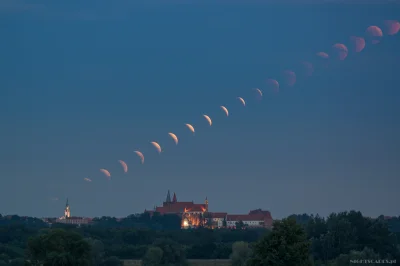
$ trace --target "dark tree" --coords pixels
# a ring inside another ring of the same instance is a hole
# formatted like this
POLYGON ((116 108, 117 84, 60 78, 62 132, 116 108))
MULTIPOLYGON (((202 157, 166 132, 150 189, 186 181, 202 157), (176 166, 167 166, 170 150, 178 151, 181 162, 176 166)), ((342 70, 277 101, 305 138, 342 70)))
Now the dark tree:
POLYGON ((281 221, 274 223, 272 232, 255 245, 253 258, 250 260, 249 265, 254 266, 307 266, 312 265, 309 255, 310 242, 307 239, 304 229, 298 224, 297 224, 295 219, 284 219, 281 221))
POLYGON ((161 263, 158 265, 168 265, 185 266, 189 265, 186 259, 185 252, 182 247, 178 243, 173 241, 169 239, 157 239, 153 244, 154 247, 158 247, 159 248, 163 251, 162 256, 161 263))
POLYGON ((84 240, 82 236, 77 233, 70 231, 66 231, 59 229, 55 229, 30 239, 28 243, 28 247, 30 255, 30 259, 33 265, 39 265, 48 266, 52 265, 75 266, 85 266, 91 264, 90 247, 87 241, 84 240))

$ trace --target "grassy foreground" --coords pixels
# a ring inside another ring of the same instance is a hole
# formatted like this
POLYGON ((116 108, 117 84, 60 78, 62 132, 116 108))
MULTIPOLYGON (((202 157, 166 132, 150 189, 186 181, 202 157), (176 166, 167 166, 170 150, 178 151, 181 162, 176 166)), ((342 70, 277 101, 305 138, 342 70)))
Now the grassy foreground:
MULTIPOLYGON (((230 260, 189 260, 191 266, 230 266, 230 260)), ((139 260, 124 260, 124 266, 139 266, 141 265, 141 261, 139 260)))

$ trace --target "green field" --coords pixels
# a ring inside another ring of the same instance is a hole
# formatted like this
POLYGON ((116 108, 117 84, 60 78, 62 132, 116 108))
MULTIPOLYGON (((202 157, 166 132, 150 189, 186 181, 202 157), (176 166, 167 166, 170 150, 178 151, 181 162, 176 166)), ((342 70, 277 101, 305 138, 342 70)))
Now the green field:
MULTIPOLYGON (((230 260, 189 260, 191 266, 230 266, 230 260)), ((139 260, 124 260, 124 266, 139 266, 141 265, 141 261, 139 260)))

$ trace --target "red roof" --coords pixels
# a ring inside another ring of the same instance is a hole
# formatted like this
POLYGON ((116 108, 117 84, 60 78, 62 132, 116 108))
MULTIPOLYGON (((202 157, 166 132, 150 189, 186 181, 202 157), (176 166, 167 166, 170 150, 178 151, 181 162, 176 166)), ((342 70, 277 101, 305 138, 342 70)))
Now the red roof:
POLYGON ((164 202, 163 207, 156 207, 156 212, 158 212, 162 214, 169 213, 182 213, 186 211, 189 212, 205 212, 206 208, 206 204, 195 204, 192 202, 173 202, 171 203, 165 203, 164 202))
POLYGON ((214 218, 219 218, 223 219, 221 218, 226 218, 227 214, 228 213, 220 212, 213 212, 215 213, 211 213, 211 217, 214 218))
POLYGON ((249 213, 249 215, 257 214, 261 214, 263 215, 269 219, 273 220, 272 219, 272 217, 270 212, 265 210, 257 209, 255 210, 251 210, 249 213))

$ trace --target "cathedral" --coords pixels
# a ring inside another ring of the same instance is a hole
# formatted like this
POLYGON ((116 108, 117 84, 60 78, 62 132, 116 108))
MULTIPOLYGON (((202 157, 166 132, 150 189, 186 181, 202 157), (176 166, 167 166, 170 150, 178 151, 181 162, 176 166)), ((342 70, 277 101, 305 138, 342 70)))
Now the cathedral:
POLYGON ((177 200, 176 192, 171 199, 170 191, 168 190, 166 199, 161 207, 156 207, 151 211, 144 210, 151 215, 154 213, 158 213, 162 215, 167 214, 173 214, 181 216, 181 226, 183 229, 200 227, 204 226, 211 228, 220 228, 224 227, 231 228, 237 228, 237 226, 241 226, 244 228, 261 228, 259 227, 271 228, 273 220, 270 212, 262 209, 251 210, 248 214, 229 214, 225 212, 209 212, 209 204, 206 196, 204 204, 191 202, 181 202, 177 200))
POLYGON ((197 204, 192 201, 190 202, 181 202, 177 200, 176 192, 173 194, 172 201, 169 189, 168 191, 166 199, 161 207, 155 207, 153 211, 144 211, 152 214, 155 212, 162 214, 176 214, 182 216, 182 228, 189 228, 203 226, 205 223, 205 218, 208 212, 208 201, 206 196, 205 204, 197 204))

